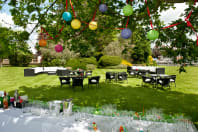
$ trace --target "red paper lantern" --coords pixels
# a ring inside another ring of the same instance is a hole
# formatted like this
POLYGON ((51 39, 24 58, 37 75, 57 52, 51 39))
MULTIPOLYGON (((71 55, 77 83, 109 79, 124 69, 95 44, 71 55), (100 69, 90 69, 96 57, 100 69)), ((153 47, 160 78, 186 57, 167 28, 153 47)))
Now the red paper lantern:
POLYGON ((39 46, 44 47, 47 45, 47 44, 46 40, 42 39, 39 41, 39 46))

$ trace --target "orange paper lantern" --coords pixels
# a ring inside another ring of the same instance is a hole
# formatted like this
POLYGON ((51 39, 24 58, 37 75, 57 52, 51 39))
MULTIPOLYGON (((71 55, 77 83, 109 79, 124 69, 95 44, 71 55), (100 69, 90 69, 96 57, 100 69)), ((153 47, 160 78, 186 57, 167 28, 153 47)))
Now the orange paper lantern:
POLYGON ((39 41, 39 46, 44 47, 47 45, 47 44, 46 40, 42 39, 39 41))

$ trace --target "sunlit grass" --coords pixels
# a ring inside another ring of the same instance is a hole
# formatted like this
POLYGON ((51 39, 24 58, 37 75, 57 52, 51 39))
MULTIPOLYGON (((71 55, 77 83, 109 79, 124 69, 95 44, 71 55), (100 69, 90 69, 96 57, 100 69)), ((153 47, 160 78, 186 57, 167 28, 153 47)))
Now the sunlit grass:
POLYGON ((97 107, 101 106, 105 104, 116 104, 118 109, 121 109, 137 111, 142 111, 144 106, 144 109, 158 108, 162 109, 166 113, 173 114, 182 113, 187 116, 191 117, 194 122, 198 122, 198 104, 197 106, 198 98, 198 67, 187 67, 187 73, 178 74, 177 67, 166 67, 166 74, 176 74, 177 76, 176 82, 177 86, 172 85, 171 90, 166 89, 164 90, 160 89, 156 89, 149 86, 143 87, 141 85, 142 82, 141 79, 135 78, 129 78, 128 83, 126 82, 117 83, 113 82, 109 83, 105 83, 105 73, 108 71, 113 71, 117 72, 126 71, 126 69, 97 69, 93 71, 93 76, 97 75, 101 75, 100 86, 99 88, 93 85, 89 89, 87 85, 88 80, 86 78, 84 81, 84 91, 82 91, 81 87, 75 87, 76 91, 73 92, 72 88, 66 85, 61 88, 59 80, 56 75, 51 75, 43 74, 32 77, 24 77, 23 68, 21 67, 4 67, 0 69, 0 90, 6 90, 12 96, 15 90, 18 89, 21 95, 25 94, 29 96, 29 98, 42 100, 47 101, 56 99, 60 100, 68 98, 73 98, 74 104, 82 106, 92 106, 97 107))

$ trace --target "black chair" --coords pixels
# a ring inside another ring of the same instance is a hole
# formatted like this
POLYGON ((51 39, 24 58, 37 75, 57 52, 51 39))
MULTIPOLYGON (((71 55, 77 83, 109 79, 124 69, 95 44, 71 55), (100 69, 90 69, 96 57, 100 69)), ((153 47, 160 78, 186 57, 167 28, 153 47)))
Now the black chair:
POLYGON ((131 71, 132 69, 132 67, 131 66, 127 66, 127 72, 131 71))
POLYGON ((91 76, 92 76, 92 71, 86 71, 85 74, 86 77, 91 76))
POLYGON ((76 71, 69 71, 69 76, 75 76, 77 74, 76 71))
POLYGON ((151 84, 151 85, 155 84, 155 81, 153 77, 149 76, 147 76, 143 75, 142 78, 142 86, 147 83, 147 84, 151 84))
POLYGON ((119 72, 117 76, 117 80, 120 81, 121 81, 127 80, 127 84, 128 82, 127 78, 128 76, 126 72, 119 72))
POLYGON ((92 84, 96 84, 97 87, 99 87, 99 84, 100 76, 95 76, 88 79, 88 87, 89 89, 89 85, 92 84))
POLYGON ((170 75, 170 83, 174 83, 176 88, 176 75, 170 75))
POLYGON ((129 70, 128 72, 129 76, 134 77, 136 77, 138 75, 138 71, 134 70, 129 70))
POLYGON ((156 68, 156 74, 165 74, 165 68, 156 68))
POLYGON ((170 77, 164 77, 162 78, 158 78, 157 81, 157 86, 158 88, 158 84, 162 86, 162 88, 165 87, 169 87, 170 90, 170 77))
POLYGON ((148 72, 149 74, 149 71, 147 70, 141 70, 137 72, 139 77, 145 76, 148 72))
POLYGON ((84 90, 83 86, 83 82, 84 78, 82 77, 73 77, 72 80, 72 84, 73 90, 75 86, 81 86, 82 88, 82 90, 84 90))
POLYGON ((62 85, 66 84, 70 85, 70 77, 59 77, 59 78, 61 84, 61 88, 62 86, 62 85))
POLYGON ((116 73, 114 72, 106 72, 106 80, 105 81, 109 80, 109 81, 113 80, 116 81, 116 73))
POLYGON ((56 73, 57 76, 68 76, 70 72, 69 70, 57 70, 56 73))

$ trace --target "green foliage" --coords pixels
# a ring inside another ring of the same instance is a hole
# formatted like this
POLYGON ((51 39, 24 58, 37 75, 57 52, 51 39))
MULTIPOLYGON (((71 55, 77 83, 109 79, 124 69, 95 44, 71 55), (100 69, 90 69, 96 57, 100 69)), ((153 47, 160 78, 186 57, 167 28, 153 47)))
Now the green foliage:
POLYGON ((72 67, 73 70, 75 70, 79 68, 82 69, 86 70, 87 69, 86 64, 86 63, 77 58, 73 59, 69 59, 71 60, 67 61, 66 66, 72 67))
POLYGON ((8 59, 9 57, 10 65, 15 66, 28 66, 32 59, 32 53, 28 52, 20 51, 16 51, 18 52, 15 52, 11 54, 9 54, 8 59))
MULTIPOLYGON (((53 41, 57 43, 61 40, 65 41, 69 46, 70 50, 77 52, 75 53, 80 53, 81 57, 88 57, 92 56, 96 52, 101 52, 105 47, 107 45, 111 42, 117 38, 117 34, 121 31, 114 29, 119 27, 120 23, 126 23, 128 18, 123 18, 120 13, 123 8, 126 4, 126 1, 116 0, 104 1, 110 7, 106 13, 96 12, 96 15, 99 28, 95 31, 91 31, 83 25, 80 30, 73 30, 70 25, 70 23, 64 23, 61 17, 63 12, 65 11, 65 5, 66 5, 65 1, 59 0, 56 1, 50 0, 51 1, 43 0, 32 0, 34 1, 20 0, 21 1, 10 0, 8 4, 12 7, 10 11, 13 18, 14 23, 25 28, 29 24, 30 20, 34 21, 38 21, 39 25, 42 25, 51 36, 55 38, 53 41), (64 28, 59 37, 55 37, 59 32, 64 24, 64 28), (49 7, 55 2, 54 6, 49 7), (52 22, 56 21, 56 23, 52 22)), ((142 25, 148 29, 147 25, 150 25, 150 20, 146 11, 145 12, 146 6, 138 3, 140 2, 144 2, 143 0, 139 1, 135 0, 132 4, 138 7, 130 17, 130 22, 129 20, 128 27, 133 31, 137 29, 137 25, 142 25)), ((80 13, 77 16, 79 20, 89 23, 91 17, 98 5, 98 0, 81 0, 81 2, 77 1, 71 1, 75 7, 75 11, 80 13)), ((150 7, 150 11, 153 16, 153 20, 155 25, 159 25, 161 24, 159 20, 158 8, 160 7, 160 11, 167 10, 171 5, 158 0, 154 0, 152 1, 148 1, 148 6, 150 7)), ((72 12, 72 8, 68 8, 68 12, 72 12)), ((98 61, 101 56, 97 56, 96 58, 98 61)))
POLYGON ((92 64, 97 65, 97 63, 96 58, 92 57, 88 58, 83 58, 79 59, 82 60, 80 61, 85 63, 88 64, 92 64))
POLYGON ((96 67, 96 65, 92 64, 87 64, 86 66, 87 70, 94 70, 96 67))
POLYGON ((30 39, 29 38, 29 33, 26 31, 24 31, 19 34, 19 40, 21 41, 30 39))
POLYGON ((98 62, 100 66, 115 66, 120 64, 122 60, 122 58, 118 56, 102 56, 99 61, 100 62, 98 62))
POLYGON ((50 66, 63 66, 63 64, 61 60, 59 59, 53 59, 51 62, 50 66))
POLYGON ((151 53, 150 42, 146 40, 146 38, 143 32, 145 32, 141 29, 137 30, 132 34, 137 37, 133 37, 133 42, 135 45, 135 46, 131 51, 131 58, 133 59, 133 63, 139 64, 144 63, 146 63, 148 59, 149 55, 151 55, 151 53))
POLYGON ((104 55, 103 52, 96 52, 94 53, 94 57, 95 57, 98 62, 103 55, 104 55))

